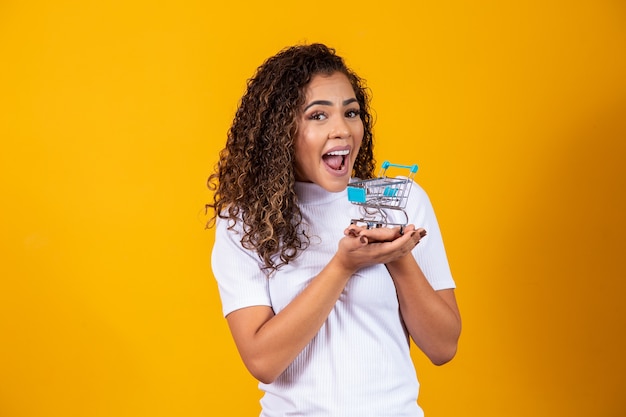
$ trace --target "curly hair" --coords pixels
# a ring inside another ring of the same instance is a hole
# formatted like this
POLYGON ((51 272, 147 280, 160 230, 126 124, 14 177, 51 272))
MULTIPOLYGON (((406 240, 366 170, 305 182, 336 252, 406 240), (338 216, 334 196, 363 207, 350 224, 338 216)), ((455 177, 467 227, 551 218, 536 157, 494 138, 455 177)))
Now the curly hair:
POLYGON ((226 145, 219 155, 219 161, 206 183, 213 193, 213 204, 207 204, 207 209, 212 208, 214 212, 206 226, 211 228, 217 216, 229 220, 229 230, 238 222, 242 222, 243 236, 240 241, 244 248, 255 250, 264 265, 263 269, 268 276, 293 259, 310 244, 309 237, 300 230, 302 218, 294 188, 295 180, 294 163, 295 159, 294 144, 298 128, 297 121, 305 101, 306 87, 315 75, 331 75, 337 72, 345 74, 349 79, 360 107, 360 115, 364 128, 363 142, 355 161, 352 175, 364 179, 372 178, 374 170, 372 120, 369 91, 363 80, 347 67, 343 59, 333 49, 321 44, 291 46, 266 60, 247 83, 247 90, 241 99, 232 124, 228 132, 226 145))

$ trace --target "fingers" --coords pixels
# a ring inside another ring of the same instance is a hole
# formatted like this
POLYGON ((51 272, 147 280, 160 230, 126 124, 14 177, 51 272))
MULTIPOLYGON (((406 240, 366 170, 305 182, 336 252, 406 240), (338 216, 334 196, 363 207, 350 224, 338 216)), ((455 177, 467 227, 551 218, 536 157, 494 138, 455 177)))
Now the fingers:
POLYGON ((411 240, 414 248, 419 243, 422 238, 426 236, 426 230, 422 228, 419 228, 411 232, 411 240))
POLYGON ((426 231, 422 228, 416 229, 414 225, 409 225, 401 227, 382 227, 369 229, 363 226, 350 225, 343 233, 347 236, 354 236, 352 237, 362 236, 366 237, 369 243, 391 242, 399 238, 404 235, 412 235, 412 233, 417 233, 418 237, 416 243, 423 237, 426 235, 426 231))
POLYGON ((426 232, 424 228, 415 229, 413 225, 410 225, 405 228, 405 233, 401 235, 399 228, 384 228, 364 230, 360 231, 358 235, 362 242, 367 242, 361 250, 367 251, 372 258, 378 260, 385 259, 385 262, 406 255, 414 249, 426 232))
POLYGON ((417 229, 412 225, 405 226, 401 235, 399 227, 392 228, 388 227, 373 229, 352 225, 344 230, 344 238, 339 243, 338 254, 345 264, 358 269, 369 265, 378 264, 382 264, 394 261, 403 257, 411 253, 422 237, 426 236, 426 231, 422 228, 417 229))
POLYGON ((356 226, 358 225, 351 224, 349 227, 344 230, 344 235, 354 237, 358 237, 361 230, 365 229, 364 227, 356 226))
POLYGON ((367 245, 369 242, 366 236, 360 236, 358 230, 345 229, 344 233, 345 237, 341 241, 346 245, 345 248, 351 251, 355 250, 367 245))
POLYGON ((369 229, 364 226, 359 226, 352 224, 344 231, 345 236, 360 237, 364 237, 370 242, 377 242, 390 241, 394 240, 402 234, 399 232, 400 228, 389 228, 385 227, 369 229))
POLYGON ((400 228, 385 228, 365 230, 360 232, 360 237, 366 237, 368 243, 366 246, 371 249, 372 256, 376 259, 378 255, 383 258, 391 257, 392 258, 401 257, 411 252, 419 243, 422 238, 426 236, 426 230, 422 228, 416 229, 413 225, 409 225, 404 228, 404 233, 400 234, 400 228))
POLYGON ((425 229, 421 228, 417 229, 416 228, 416 232, 419 234, 420 238, 420 239, 426 236, 427 233, 425 229))

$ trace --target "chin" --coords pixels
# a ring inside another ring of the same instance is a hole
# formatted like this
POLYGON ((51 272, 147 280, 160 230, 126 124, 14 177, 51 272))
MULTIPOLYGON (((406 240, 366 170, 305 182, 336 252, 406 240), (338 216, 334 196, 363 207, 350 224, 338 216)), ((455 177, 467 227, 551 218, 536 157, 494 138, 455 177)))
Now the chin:
POLYGON ((335 179, 331 181, 323 181, 317 184, 327 191, 335 193, 344 191, 347 187, 349 182, 349 178, 344 179, 335 179))

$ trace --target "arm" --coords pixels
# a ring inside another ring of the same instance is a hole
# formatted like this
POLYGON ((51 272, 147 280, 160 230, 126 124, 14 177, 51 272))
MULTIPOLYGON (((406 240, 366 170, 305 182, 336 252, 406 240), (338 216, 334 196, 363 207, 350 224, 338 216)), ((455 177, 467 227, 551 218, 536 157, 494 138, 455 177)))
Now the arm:
POLYGON ((326 319, 349 279, 351 272, 345 268, 334 258, 291 303, 276 316, 270 306, 256 306, 244 308, 234 311, 226 317, 233 337, 243 361, 251 374, 261 382, 270 383, 280 375, 315 335, 326 319))
POLYGON ((276 379, 293 361, 302 350, 315 336, 323 324, 350 278, 356 270, 372 264, 391 262, 410 252, 420 238, 407 234, 391 242, 385 242, 374 245, 368 245, 367 239, 363 239, 347 229, 345 237, 340 240, 337 252, 328 264, 290 304, 276 315, 270 307, 264 306, 247 307, 231 312, 227 317, 228 324, 240 354, 244 363, 253 376, 262 382, 269 383, 276 379))
MULTIPOLYGON (((397 259, 385 264, 395 284, 399 302, 401 314, 410 335, 416 344, 434 364, 441 365, 451 360, 456 353, 457 345, 461 330, 461 320, 453 289, 434 291, 411 252, 409 252, 397 259)), ((361 235, 367 236, 370 242, 386 241, 396 239, 400 236, 397 229, 384 229, 360 231, 361 235)), ((413 233, 421 238, 426 234, 424 229, 416 229, 410 224, 405 231, 406 235, 413 233)))
POLYGON ((391 275, 397 290, 401 314, 409 333, 416 344, 434 364, 441 365, 449 361, 455 356, 461 329, 461 319, 453 289, 434 291, 411 253, 401 259, 387 264, 387 268, 391 275))

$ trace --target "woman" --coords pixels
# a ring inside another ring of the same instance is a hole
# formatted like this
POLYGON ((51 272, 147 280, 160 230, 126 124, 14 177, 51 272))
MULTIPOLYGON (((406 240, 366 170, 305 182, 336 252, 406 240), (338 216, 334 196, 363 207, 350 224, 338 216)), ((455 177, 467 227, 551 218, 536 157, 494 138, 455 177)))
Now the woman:
POLYGON ((409 352, 409 335, 434 364, 444 364, 455 355, 461 324, 452 279, 436 218, 426 193, 414 183, 406 210, 410 219, 421 227, 408 224, 401 233, 398 228, 365 229, 349 223, 360 215, 358 206, 350 204, 345 193, 351 177, 372 178, 374 169, 372 127, 367 90, 360 79, 331 48, 318 44, 289 47, 266 61, 249 81, 232 125, 215 173, 209 178, 209 187, 215 191, 213 204, 216 235, 211 264, 218 283, 224 314, 243 361, 265 394, 261 400, 262 416, 423 416, 416 400, 419 387, 409 352))

